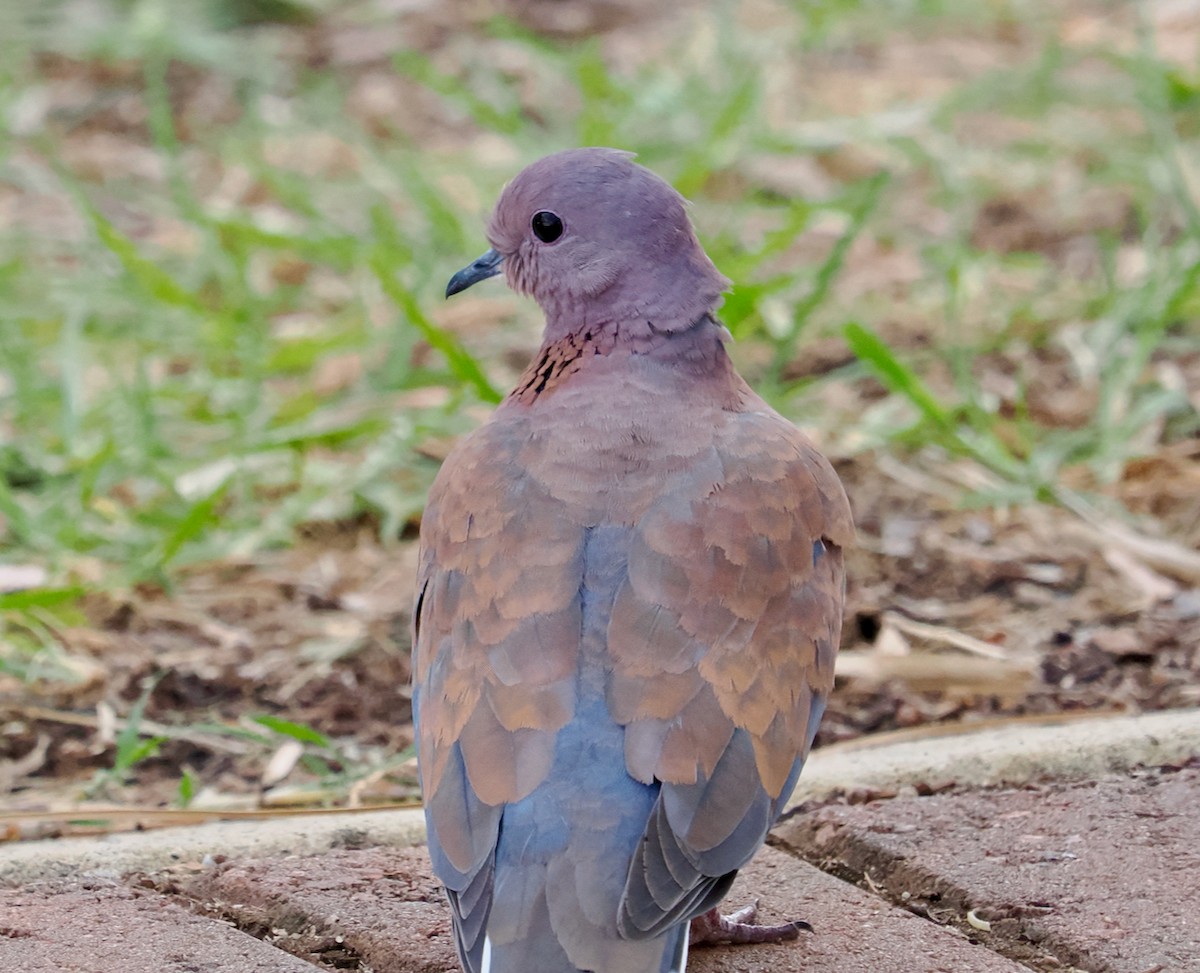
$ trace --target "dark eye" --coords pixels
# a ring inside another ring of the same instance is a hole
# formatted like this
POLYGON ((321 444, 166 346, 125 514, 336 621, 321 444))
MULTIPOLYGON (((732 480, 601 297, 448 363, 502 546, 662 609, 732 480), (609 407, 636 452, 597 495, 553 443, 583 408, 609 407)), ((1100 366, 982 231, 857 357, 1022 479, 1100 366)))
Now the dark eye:
POLYGON ((563 234, 563 223, 557 215, 548 211, 539 211, 532 216, 531 226, 535 236, 544 243, 550 243, 558 239, 563 234))

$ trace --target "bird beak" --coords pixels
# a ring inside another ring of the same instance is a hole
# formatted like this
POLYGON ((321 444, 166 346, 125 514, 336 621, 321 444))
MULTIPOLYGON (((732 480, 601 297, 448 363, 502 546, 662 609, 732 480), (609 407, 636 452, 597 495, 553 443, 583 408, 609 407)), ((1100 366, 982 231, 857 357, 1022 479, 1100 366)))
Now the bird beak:
POLYGON ((494 249, 490 249, 471 264, 454 274, 448 282, 445 294, 448 298, 465 290, 476 283, 494 276, 500 273, 500 267, 504 256, 494 249))

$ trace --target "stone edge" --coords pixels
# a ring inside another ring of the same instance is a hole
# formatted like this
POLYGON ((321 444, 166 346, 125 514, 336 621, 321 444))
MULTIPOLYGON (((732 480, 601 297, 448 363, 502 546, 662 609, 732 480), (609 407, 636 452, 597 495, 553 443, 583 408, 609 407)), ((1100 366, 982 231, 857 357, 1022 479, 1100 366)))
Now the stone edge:
MULTIPOLYGON (((1200 708, 1132 716, 1124 715, 1058 723, 1001 725, 969 732, 954 727, 941 735, 922 735, 920 739, 834 746, 812 753, 789 807, 857 790, 884 790, 912 786, 953 784, 958 787, 1017 785, 1041 779, 1078 780, 1128 771, 1138 766, 1178 765, 1200 755, 1200 708)), ((0 885, 85 876, 118 878, 131 872, 157 870, 218 857, 259 857, 290 854, 317 854, 334 848, 420 845, 424 840, 424 820, 419 808, 358 813, 291 816, 251 822, 232 821, 109 836, 27 842, 0 848, 0 885)))
POLYGON ((965 733, 961 727, 948 727, 944 734, 924 733, 917 739, 870 742, 870 738, 813 752, 787 808, 860 789, 889 789, 920 785, 965 787, 1012 786, 1048 779, 1071 781, 1127 772, 1139 766, 1178 766, 1200 755, 1200 708, 1129 716, 1125 714, 1066 721, 999 723, 965 733))

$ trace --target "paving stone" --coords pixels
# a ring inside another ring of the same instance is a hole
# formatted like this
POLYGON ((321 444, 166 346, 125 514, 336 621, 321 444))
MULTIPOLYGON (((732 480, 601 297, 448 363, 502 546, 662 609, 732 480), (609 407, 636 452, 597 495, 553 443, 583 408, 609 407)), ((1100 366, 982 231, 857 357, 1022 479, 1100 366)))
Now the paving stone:
POLYGON ((1200 893, 1200 769, 1182 769, 1074 785, 1053 784, 1035 788, 896 799, 858 806, 825 808, 792 819, 776 831, 782 840, 809 859, 852 879, 865 882, 930 917, 966 929, 992 947, 1041 969, 1081 968, 1094 973, 1193 973, 1200 968, 1200 923, 1196 916, 1200 893), (966 919, 972 909, 975 927, 966 919))
MULTIPOLYGON (((319 857, 233 862, 179 885, 180 891, 244 924, 275 928, 268 941, 311 958, 333 959, 321 944, 339 943, 377 973, 457 973, 447 906, 422 850, 373 849, 330 853, 319 857)), ((1026 973, 1024 968, 971 943, 961 935, 910 914, 779 851, 766 848, 739 879, 727 903, 733 909, 760 897, 764 922, 806 917, 817 930, 794 943, 764 946, 721 947, 695 950, 689 963, 689 973, 876 973, 893 970, 908 973, 1026 973)))
POLYGON ((689 958, 688 973, 953 973, 1028 973, 1028 969, 975 944, 957 931, 931 923, 774 848, 764 848, 740 875, 722 907, 729 912, 759 898, 762 922, 774 923, 803 918, 815 928, 796 942, 762 946, 733 946, 696 949, 689 958))
MULTIPOLYGON (((108 877, 135 872, 152 872, 181 865, 196 864, 215 857, 263 858, 274 855, 314 855, 333 849, 386 846, 407 847, 424 843, 424 815, 420 809, 358 810, 337 813, 300 814, 245 820, 211 821, 203 824, 90 837, 0 842, 0 886, 24 884, 35 881, 89 877, 108 877)), ((4 833, 4 813, 0 810, 0 833, 4 833)))
POLYGON ((60 886, 46 885, 0 891, 0 970, 27 973, 317 973, 313 966, 240 932, 225 923, 197 916, 153 892, 117 886, 99 880, 60 886))
POLYGON ((1108 774, 1124 774, 1146 766, 1182 765, 1200 752, 1200 708, 1135 715, 1120 714, 1084 719, 1048 717, 1049 723, 997 720, 984 729, 969 725, 928 726, 859 738, 815 750, 809 757, 788 807, 851 792, 930 786, 951 782, 958 788, 1006 786, 1013 787, 1049 779, 1072 782, 1100 778, 1108 774))
POLYGON ((333 965, 356 955, 376 973, 458 973, 448 907, 440 886, 432 876, 427 852, 423 848, 332 851, 319 856, 234 860, 193 878, 178 880, 173 889, 243 928, 265 936, 269 942, 297 955, 333 965))

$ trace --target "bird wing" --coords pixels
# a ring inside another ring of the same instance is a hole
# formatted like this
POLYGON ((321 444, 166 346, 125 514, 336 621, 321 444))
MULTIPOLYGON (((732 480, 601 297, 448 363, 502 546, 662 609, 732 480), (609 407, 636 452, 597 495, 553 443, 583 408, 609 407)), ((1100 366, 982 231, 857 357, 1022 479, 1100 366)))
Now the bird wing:
POLYGON ((851 513, 842 485, 826 459, 787 421, 763 406, 757 411, 727 414, 713 444, 717 463, 698 463, 639 518, 630 541, 627 574, 614 603, 607 641, 613 669, 608 694, 610 712, 625 728, 626 765, 634 779, 662 782, 659 799, 630 869, 618 922, 626 938, 645 938, 706 910, 722 897, 737 870, 755 853, 790 793, 813 738, 833 677, 843 607, 843 548, 853 540, 851 513))
POLYGON ((414 713, 418 728, 420 771, 433 867, 450 894, 459 949, 469 969, 478 969, 493 882, 493 864, 502 808, 527 796, 547 775, 554 755, 555 735, 573 717, 581 614, 579 597, 585 529, 554 513, 558 508, 518 459, 525 432, 518 424, 491 422, 467 437, 445 462, 433 486, 422 521, 417 605, 414 614, 414 713))
MULTIPOLYGON (((665 477, 647 502, 630 506, 626 571, 614 600, 608 629, 609 711, 625 728, 626 770, 638 781, 663 786, 628 876, 618 923, 627 939, 653 936, 721 899, 735 871, 754 853, 790 792, 832 683, 842 603, 842 549, 853 537, 848 504, 833 469, 794 427, 763 406, 759 412, 725 413, 711 447, 665 477)), ((467 968, 478 971, 494 878, 494 858, 503 807, 527 797, 550 772, 557 732, 569 723, 575 710, 587 522, 544 485, 554 479, 530 473, 529 428, 510 421, 487 424, 463 442, 442 466, 423 518, 414 641, 414 701, 431 857, 451 899, 457 942, 467 968)))

